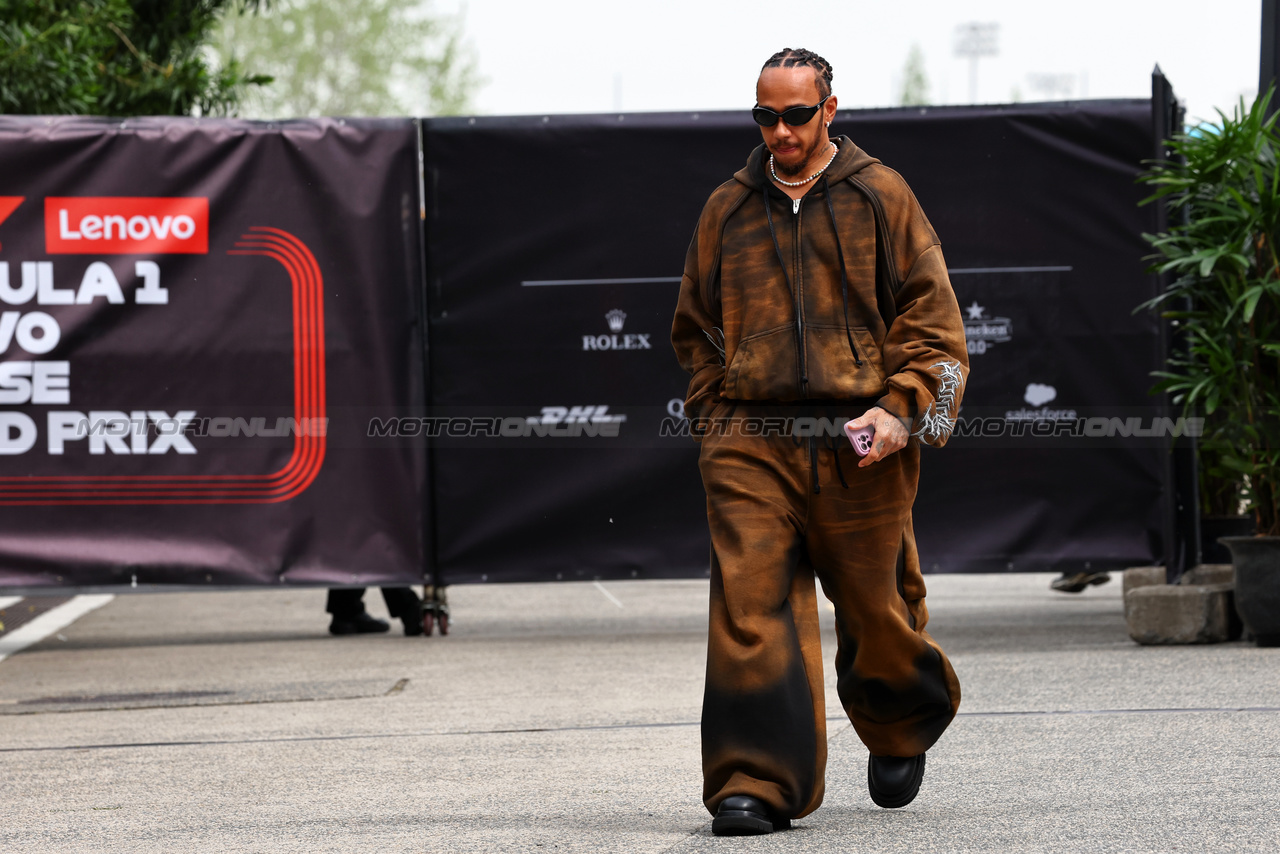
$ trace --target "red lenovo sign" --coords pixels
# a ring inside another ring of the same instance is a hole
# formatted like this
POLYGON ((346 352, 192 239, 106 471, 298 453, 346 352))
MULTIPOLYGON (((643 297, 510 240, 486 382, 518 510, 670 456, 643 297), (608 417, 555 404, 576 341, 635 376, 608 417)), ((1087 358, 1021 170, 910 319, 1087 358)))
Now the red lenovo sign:
POLYGON ((208 199, 203 197, 46 197, 45 203, 46 252, 50 254, 208 254, 208 199))

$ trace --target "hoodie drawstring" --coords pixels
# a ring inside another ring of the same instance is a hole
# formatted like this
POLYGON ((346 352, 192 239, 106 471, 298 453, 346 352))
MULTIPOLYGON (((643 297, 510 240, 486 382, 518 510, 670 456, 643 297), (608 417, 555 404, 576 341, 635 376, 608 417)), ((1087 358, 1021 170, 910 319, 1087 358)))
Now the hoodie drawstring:
POLYGON ((801 370, 801 378, 802 384, 808 384, 806 361, 803 357, 803 336, 799 309, 796 305, 797 297, 790 278, 787 262, 781 251, 771 211, 771 194, 770 185, 767 178, 763 184, 764 203, 768 225, 777 256, 785 279, 795 314, 795 334, 797 350, 797 357, 801 370))
POLYGON ((848 313, 848 283, 839 230, 834 211, 828 178, 824 173, 823 180, 823 189, 835 237, 837 252, 837 258, 840 270, 843 313, 847 340, 856 366, 862 368, 862 363, 852 339, 848 313))

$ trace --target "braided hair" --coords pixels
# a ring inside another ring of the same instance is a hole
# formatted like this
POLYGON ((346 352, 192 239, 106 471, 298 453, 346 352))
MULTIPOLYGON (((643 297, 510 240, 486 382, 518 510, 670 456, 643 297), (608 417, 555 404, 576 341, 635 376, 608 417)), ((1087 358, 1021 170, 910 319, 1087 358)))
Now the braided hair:
POLYGON ((824 98, 831 94, 831 83, 833 75, 833 69, 829 62, 815 53, 806 49, 797 49, 785 48, 770 57, 761 70, 772 67, 790 68, 791 67, 806 66, 814 68, 819 95, 824 98))

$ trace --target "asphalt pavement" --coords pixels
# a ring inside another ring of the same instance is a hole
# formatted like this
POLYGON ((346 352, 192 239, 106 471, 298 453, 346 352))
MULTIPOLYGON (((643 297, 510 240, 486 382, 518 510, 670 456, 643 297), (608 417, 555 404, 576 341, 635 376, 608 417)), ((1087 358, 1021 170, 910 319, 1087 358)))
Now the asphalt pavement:
MULTIPOLYGON (((27 624, 50 634, 0 660, 0 852, 590 852, 1274 852, 1280 849, 1280 651, 1240 642, 1200 647, 1138 647, 1125 634, 1119 580, 1074 596, 1051 592, 1048 575, 930 576, 931 631, 951 656, 965 693, 960 715, 931 754, 919 799, 903 810, 879 810, 865 792, 866 752, 839 709, 830 664, 835 645, 826 611, 830 755, 825 805, 784 832, 756 838, 715 838, 700 800, 699 733, 707 600, 705 580, 451 587, 451 635, 409 639, 400 634, 329 637, 322 589, 137 594, 62 603, 27 624)), ((385 615, 379 595, 368 592, 370 612, 385 615)))

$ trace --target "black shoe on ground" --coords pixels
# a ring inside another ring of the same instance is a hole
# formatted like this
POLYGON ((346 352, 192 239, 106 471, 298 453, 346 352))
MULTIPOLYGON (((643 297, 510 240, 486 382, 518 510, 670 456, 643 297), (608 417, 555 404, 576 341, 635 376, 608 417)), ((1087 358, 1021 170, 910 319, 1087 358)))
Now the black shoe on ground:
POLYGON ((868 786, 871 798, 878 806, 889 809, 904 807, 914 800, 918 793, 923 777, 925 765, 925 753, 914 757, 906 758, 873 755, 869 757, 868 772, 868 786))
POLYGON ((1075 573, 1064 573, 1059 577, 1053 580, 1050 585, 1051 589, 1062 592, 1079 593, 1091 585, 1100 585, 1109 582, 1110 578, 1109 574, 1105 572, 1097 572, 1083 571, 1075 573))
POLYGON ((750 796, 730 796, 721 803, 712 822, 712 830, 714 835, 720 836, 768 834, 776 830, 790 829, 790 819, 770 817, 768 806, 758 799, 750 796))
POLYGON ((392 617, 404 623, 404 637, 409 638, 420 638, 422 634, 422 600, 413 592, 413 588, 394 588, 390 590, 383 590, 383 597, 387 598, 387 593, 393 593, 394 599, 387 599, 387 609, 392 613, 392 617))
POLYGON ((388 631, 390 627, 389 622, 373 617, 365 611, 355 615, 341 617, 334 615, 329 628, 329 632, 334 635, 347 635, 371 633, 383 633, 388 631))

